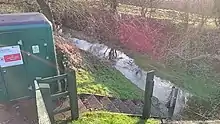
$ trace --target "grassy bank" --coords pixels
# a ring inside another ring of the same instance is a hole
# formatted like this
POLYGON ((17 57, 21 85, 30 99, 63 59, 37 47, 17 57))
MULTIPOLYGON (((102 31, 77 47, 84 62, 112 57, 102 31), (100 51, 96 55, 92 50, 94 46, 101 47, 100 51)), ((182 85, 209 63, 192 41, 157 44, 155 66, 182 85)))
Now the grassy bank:
POLYGON ((136 54, 131 56, 135 59, 136 64, 140 66, 142 68, 147 71, 152 69, 156 70, 156 75, 162 78, 163 79, 168 80, 180 87, 187 90, 192 94, 195 95, 189 99, 187 103, 186 109, 183 110, 182 119, 191 120, 198 120, 209 119, 211 120, 220 118, 219 117, 219 109, 220 111, 219 102, 219 86, 218 82, 219 78, 215 73, 211 74, 213 78, 212 78, 208 76, 203 76, 197 77, 188 74, 182 70, 170 67, 163 66, 163 64, 161 63, 155 62, 145 55, 142 55, 135 53, 136 54))
POLYGON ((141 118, 131 117, 121 114, 116 114, 105 112, 89 112, 91 113, 86 113, 82 115, 79 119, 80 120, 74 121, 73 120, 72 124, 159 124, 161 123, 157 120, 152 120, 154 119, 146 121, 139 119, 141 118))
POLYGON ((156 62, 152 60, 146 55, 135 53, 133 53, 132 57, 133 57, 137 65, 138 65, 145 70, 148 71, 152 69, 156 70, 156 75, 162 78, 170 81, 178 86, 183 88, 187 90, 191 93, 197 96, 204 98, 208 98, 214 94, 219 88, 219 84, 217 83, 218 77, 212 78, 204 76, 196 77, 192 75, 187 74, 186 71, 178 69, 165 66, 162 63, 156 62))
POLYGON ((143 99, 143 91, 136 86, 120 73, 120 72, 104 63, 100 62, 98 60, 89 67, 91 68, 83 69, 79 69, 77 73, 78 93, 88 93, 102 95, 112 96, 121 98, 136 99, 143 99))

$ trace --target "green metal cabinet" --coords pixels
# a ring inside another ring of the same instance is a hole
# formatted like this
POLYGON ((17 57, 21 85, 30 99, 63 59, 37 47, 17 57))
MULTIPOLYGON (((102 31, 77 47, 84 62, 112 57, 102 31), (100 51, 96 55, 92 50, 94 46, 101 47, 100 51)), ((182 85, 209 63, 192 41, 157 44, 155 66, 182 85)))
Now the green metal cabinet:
POLYGON ((47 20, 43 14, 37 13, 25 13, 19 14, 4 14, 0 15, 0 64, 1 68, 0 75, 0 101, 7 100, 13 100, 28 97, 34 92, 33 87, 33 82, 36 77, 48 77, 53 76, 58 74, 57 64, 53 38, 52 29, 51 23, 47 20), (18 53, 20 49, 20 54, 18 53))

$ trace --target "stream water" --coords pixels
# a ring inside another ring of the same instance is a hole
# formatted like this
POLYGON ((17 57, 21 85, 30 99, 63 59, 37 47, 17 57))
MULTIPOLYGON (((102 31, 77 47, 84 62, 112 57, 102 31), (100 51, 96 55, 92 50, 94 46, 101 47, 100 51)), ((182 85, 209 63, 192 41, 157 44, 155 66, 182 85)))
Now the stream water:
MULTIPOLYGON (((143 90, 145 90, 146 76, 147 72, 146 72, 137 66, 132 58, 128 57, 125 53, 118 51, 117 52, 117 57, 115 60, 115 62, 114 67, 118 70, 128 79, 138 87, 143 90), (137 70, 140 70, 142 74, 143 75, 140 75, 136 74, 137 70)), ((109 47, 103 44, 92 44, 84 40, 80 40, 75 38, 70 38, 70 41, 74 44, 80 49, 86 51, 87 51, 100 58, 106 58, 107 55, 103 54, 106 52, 107 49, 107 54, 110 49, 109 47)), ((153 96, 157 98, 163 104, 165 104, 166 103, 168 98, 171 91, 172 86, 175 86, 170 81, 164 80, 156 76, 154 78, 154 85, 153 96)), ((188 99, 188 98, 190 95, 188 92, 179 88, 178 93, 175 110, 174 112, 174 116, 179 116, 184 108, 188 99)))

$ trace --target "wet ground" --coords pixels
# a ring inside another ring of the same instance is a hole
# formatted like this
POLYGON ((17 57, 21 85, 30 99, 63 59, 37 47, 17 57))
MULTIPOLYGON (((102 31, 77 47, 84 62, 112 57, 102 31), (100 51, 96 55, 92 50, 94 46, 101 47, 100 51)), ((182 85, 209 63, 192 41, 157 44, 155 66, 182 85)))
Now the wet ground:
POLYGON ((33 99, 30 99, 26 100, 20 100, 15 102, 7 103, 0 103, 0 124, 37 124, 37 116, 35 100, 33 99))

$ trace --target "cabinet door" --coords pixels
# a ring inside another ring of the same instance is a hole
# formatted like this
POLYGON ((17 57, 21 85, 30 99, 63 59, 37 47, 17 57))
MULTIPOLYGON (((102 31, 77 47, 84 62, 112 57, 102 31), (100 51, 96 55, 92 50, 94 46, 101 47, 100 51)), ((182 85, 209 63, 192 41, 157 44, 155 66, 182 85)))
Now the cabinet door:
POLYGON ((21 41, 22 41, 21 36, 20 38, 22 32, 4 32, 0 34, 0 42, 2 51, 0 51, 0 58, 4 64, 0 63, 2 64, 2 70, 5 83, 5 86, 7 90, 9 100, 17 99, 21 98, 26 97, 30 94, 30 92, 28 88, 29 87, 27 74, 27 70, 25 66, 26 63, 25 62, 26 54, 25 56, 24 46, 20 45, 18 45, 20 40, 21 41))
MULTIPOLYGON (((28 69, 27 72, 28 72, 28 76, 32 81, 37 77, 41 77, 46 78, 44 77, 49 77, 57 75, 57 68, 53 44, 52 39, 49 38, 52 37, 52 33, 50 34, 47 29, 48 28, 38 27, 37 28, 31 29, 27 29, 23 35, 23 41, 25 46, 25 50, 27 51, 29 55, 27 57, 27 65, 26 65, 28 69)), ((57 89, 57 84, 55 81, 53 85, 51 85, 51 92, 52 92, 57 89)))

